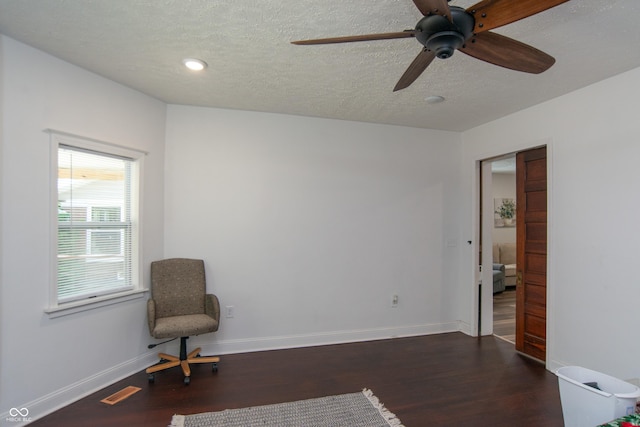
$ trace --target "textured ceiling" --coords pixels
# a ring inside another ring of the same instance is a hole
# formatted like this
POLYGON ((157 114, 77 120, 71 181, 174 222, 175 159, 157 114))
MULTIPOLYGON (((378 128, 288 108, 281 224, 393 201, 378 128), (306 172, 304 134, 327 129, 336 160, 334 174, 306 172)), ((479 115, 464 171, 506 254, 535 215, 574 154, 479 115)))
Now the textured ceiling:
MULTIPOLYGON (((459 52, 447 60, 436 59, 419 79, 408 88, 394 93, 392 88, 422 47, 414 38, 316 46, 292 46, 290 40, 399 31, 413 28, 421 16, 411 0, 327 0, 320 2, 293 0, 0 0, 0 33, 171 104, 183 104, 280 113, 458 131, 465 130, 620 73, 640 66, 640 33, 637 22, 640 17, 640 0, 572 0, 550 10, 494 30, 543 50, 556 58, 556 64, 540 76, 522 73, 487 64, 459 52), (182 68, 181 59, 194 56, 210 64, 206 71, 197 75, 182 68), (447 101, 430 106, 425 99, 432 95, 444 96, 447 101)), ((454 0, 451 5, 469 7, 476 1, 454 0)))

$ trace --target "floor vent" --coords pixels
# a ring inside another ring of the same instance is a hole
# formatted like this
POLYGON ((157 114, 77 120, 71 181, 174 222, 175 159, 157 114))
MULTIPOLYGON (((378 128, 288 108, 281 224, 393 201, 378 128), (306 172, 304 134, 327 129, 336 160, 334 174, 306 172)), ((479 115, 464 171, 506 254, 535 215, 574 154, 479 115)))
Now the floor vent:
POLYGON ((135 393, 141 390, 141 388, 132 386, 129 386, 111 395, 106 398, 101 400, 101 402, 106 404, 113 405, 129 397, 135 393))

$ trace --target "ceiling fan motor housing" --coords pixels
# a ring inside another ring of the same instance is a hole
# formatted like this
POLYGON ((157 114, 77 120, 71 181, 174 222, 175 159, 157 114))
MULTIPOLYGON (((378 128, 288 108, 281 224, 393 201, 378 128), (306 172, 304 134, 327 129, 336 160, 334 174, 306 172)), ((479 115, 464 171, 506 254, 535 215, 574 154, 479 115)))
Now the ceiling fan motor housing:
POLYGON ((473 16, 460 7, 450 6, 452 21, 441 15, 428 15, 421 19, 416 26, 416 39, 428 49, 434 52, 438 58, 445 59, 453 55, 454 51, 464 45, 465 41, 469 39, 473 34, 473 29, 475 25, 475 20, 473 16))

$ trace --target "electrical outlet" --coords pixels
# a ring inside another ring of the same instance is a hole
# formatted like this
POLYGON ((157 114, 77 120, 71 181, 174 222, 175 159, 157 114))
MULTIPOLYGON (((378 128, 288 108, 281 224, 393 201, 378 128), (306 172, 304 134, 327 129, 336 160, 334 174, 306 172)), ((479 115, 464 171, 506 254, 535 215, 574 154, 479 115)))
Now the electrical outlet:
POLYGON ((397 308, 398 306, 399 299, 397 294, 392 295, 391 306, 393 308, 397 308))
POLYGON ((233 318, 234 316, 234 310, 235 312, 234 306, 226 306, 226 312, 225 317, 228 318, 233 318))

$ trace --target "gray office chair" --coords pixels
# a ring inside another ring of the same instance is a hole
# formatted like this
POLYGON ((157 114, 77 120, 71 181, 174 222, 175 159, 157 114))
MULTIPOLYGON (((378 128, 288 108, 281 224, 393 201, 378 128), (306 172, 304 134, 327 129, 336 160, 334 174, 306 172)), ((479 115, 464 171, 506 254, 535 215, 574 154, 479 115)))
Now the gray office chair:
POLYGON ((206 287, 204 263, 202 260, 177 258, 151 262, 151 298, 147 304, 148 325, 151 336, 157 339, 172 338, 180 338, 180 357, 159 353, 160 362, 146 369, 150 382, 155 382, 155 373, 180 365, 184 374, 184 384, 189 384, 191 375, 190 364, 212 363, 212 370, 217 372, 219 357, 200 357, 200 347, 187 354, 186 341, 191 336, 218 331, 221 308, 218 299, 214 294, 206 294, 206 287))

